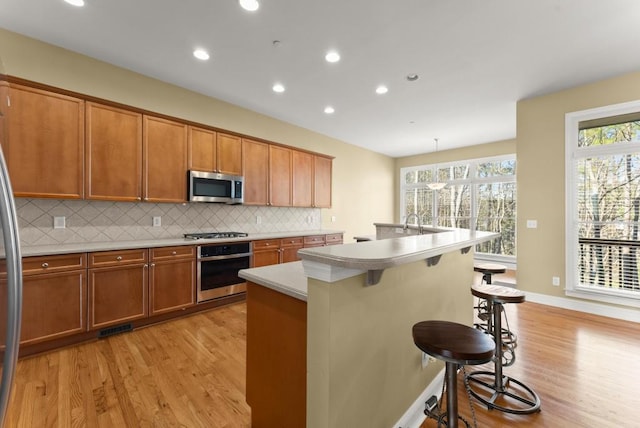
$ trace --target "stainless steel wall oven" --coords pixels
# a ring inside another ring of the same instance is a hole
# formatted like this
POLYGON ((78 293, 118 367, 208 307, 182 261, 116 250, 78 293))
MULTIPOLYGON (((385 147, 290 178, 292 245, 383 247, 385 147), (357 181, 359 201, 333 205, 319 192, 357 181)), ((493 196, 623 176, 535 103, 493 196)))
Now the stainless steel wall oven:
POLYGON ((226 243, 202 245, 198 247, 197 258, 197 303, 246 291, 246 282, 238 276, 238 271, 251 267, 251 246, 249 242, 226 243))

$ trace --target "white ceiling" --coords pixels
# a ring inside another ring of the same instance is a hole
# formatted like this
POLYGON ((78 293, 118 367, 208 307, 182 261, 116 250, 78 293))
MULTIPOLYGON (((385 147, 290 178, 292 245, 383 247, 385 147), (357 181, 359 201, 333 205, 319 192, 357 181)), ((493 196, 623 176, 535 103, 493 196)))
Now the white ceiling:
POLYGON ((332 137, 394 157, 434 151, 434 138, 439 138, 439 150, 515 138, 517 100, 543 94, 640 69, 640 0, 262 0, 257 12, 241 10, 236 0, 85 0, 86 6, 78 9, 60 0, 1 0, 0 5, 0 27, 26 35, 232 103, 332 137), (206 48, 212 56, 206 63, 195 59, 191 53, 196 46, 206 48), (329 49, 338 49, 343 59, 337 64, 326 63, 324 56, 329 49), (286 86, 286 92, 277 95, 270 89, 277 80, 286 86), (380 96, 373 92, 378 84, 388 85, 389 93, 380 96), (336 108, 333 116, 322 113, 327 104, 336 108), (405 79, 411 72, 421 76, 413 83, 405 79))

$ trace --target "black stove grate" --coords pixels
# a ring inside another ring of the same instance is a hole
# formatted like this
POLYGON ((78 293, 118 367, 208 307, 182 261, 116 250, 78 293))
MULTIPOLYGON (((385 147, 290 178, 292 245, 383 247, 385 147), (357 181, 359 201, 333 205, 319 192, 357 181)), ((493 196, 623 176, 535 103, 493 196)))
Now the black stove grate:
POLYGON ((197 240, 198 239, 213 239, 230 238, 247 237, 249 233, 239 232, 207 232, 203 233, 188 233, 184 234, 184 238, 189 239, 197 240))

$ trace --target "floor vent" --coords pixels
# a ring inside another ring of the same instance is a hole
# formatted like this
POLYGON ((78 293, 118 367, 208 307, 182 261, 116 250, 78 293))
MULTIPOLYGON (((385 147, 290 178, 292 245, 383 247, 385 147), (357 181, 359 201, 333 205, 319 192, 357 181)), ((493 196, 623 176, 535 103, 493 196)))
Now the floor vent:
POLYGON ((130 324, 126 324, 101 330, 100 330, 98 334, 98 338, 102 338, 129 331, 132 331, 132 325, 129 323, 130 324))

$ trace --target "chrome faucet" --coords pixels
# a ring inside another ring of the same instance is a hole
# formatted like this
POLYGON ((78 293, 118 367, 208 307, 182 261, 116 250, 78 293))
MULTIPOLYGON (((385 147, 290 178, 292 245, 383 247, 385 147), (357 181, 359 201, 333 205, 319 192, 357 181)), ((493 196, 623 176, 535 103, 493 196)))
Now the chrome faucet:
POLYGON ((420 217, 419 215, 415 213, 410 213, 412 214, 407 215, 403 229, 403 230, 407 230, 408 228, 409 219, 414 216, 416 217, 418 228, 419 234, 423 234, 423 227, 421 223, 420 217))

